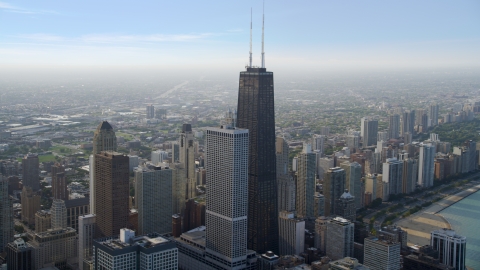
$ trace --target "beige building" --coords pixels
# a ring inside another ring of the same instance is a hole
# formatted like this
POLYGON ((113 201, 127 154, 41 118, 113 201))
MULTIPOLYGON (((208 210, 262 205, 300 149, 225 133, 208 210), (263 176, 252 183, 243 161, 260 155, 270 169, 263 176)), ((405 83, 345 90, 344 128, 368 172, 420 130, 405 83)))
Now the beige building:
POLYGON ((78 258, 78 239, 76 231, 70 227, 58 230, 49 230, 45 232, 37 233, 30 236, 32 240, 28 242, 34 249, 34 269, 41 269, 45 267, 72 264, 77 262, 78 258))
POLYGON ((43 210, 39 210, 35 215, 35 232, 38 233, 44 232, 51 228, 51 215, 49 211, 43 210))
POLYGON ((21 195, 22 221, 26 221, 29 225, 31 225, 35 224, 35 214, 41 207, 41 196, 34 192, 31 187, 27 186, 24 186, 21 195))

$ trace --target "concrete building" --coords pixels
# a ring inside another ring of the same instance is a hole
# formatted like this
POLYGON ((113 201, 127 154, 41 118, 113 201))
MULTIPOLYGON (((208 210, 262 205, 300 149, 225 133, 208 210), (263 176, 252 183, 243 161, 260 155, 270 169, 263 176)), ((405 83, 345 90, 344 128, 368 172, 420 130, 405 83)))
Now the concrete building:
POLYGON ((152 104, 146 106, 146 119, 151 119, 155 118, 155 110, 154 105, 150 105, 152 104))
POLYGON ((400 115, 396 114, 389 116, 388 136, 388 139, 395 139, 399 137, 400 135, 400 115))
POLYGON ((95 208, 96 221, 98 226, 97 235, 102 237, 115 235, 121 228, 125 228, 128 224, 129 206, 129 158, 122 154, 114 152, 102 152, 95 155, 95 182, 94 195, 96 199, 95 208))
POLYGON ((356 162, 351 162, 347 161, 340 164, 340 167, 345 170, 346 176, 345 189, 348 189, 350 193, 355 199, 355 207, 358 209, 362 208, 361 199, 362 192, 361 191, 361 182, 362 168, 360 164, 356 162))
POLYGON ((152 166, 150 167, 138 167, 135 171, 135 195, 136 205, 138 212, 138 234, 146 234, 155 232, 163 234, 172 232, 171 219, 173 212, 172 179, 173 173, 172 169, 166 167, 152 166))
POLYGON ((345 219, 349 220, 350 222, 354 222, 356 218, 356 209, 355 198, 347 191, 349 190, 345 190, 345 191, 340 197, 337 201, 335 207, 336 207, 335 212, 334 214, 342 217, 345 219))
POLYGON ((315 220, 315 234, 314 245, 320 252, 325 253, 326 253, 326 248, 327 240, 326 242, 327 232, 327 224, 330 220, 330 218, 323 216, 319 217, 315 220))
POLYGON ((46 230, 51 229, 51 216, 50 211, 44 210, 39 210, 35 215, 35 232, 38 233, 48 231, 46 230))
POLYGON ((273 270, 276 265, 278 264, 279 260, 279 256, 270 251, 267 252, 263 254, 262 254, 258 260, 258 269, 261 270, 273 270))
POLYGON ((22 216, 21 214, 22 221, 26 222, 30 225, 34 225, 35 221, 35 214, 41 207, 41 196, 34 192, 32 188, 28 186, 24 186, 21 194, 21 198, 22 216))
POLYGON ((415 191, 417 181, 418 173, 418 163, 417 159, 409 158, 407 158, 403 160, 402 186, 402 192, 407 194, 412 192, 415 191))
POLYGON ((378 198, 377 191, 377 174, 369 174, 365 176, 365 191, 371 193, 372 195, 372 201, 378 198))
POLYGON ((295 217, 293 212, 282 211, 279 215, 279 245, 280 255, 299 255, 304 251, 305 243, 305 220, 301 219, 295 217))
POLYGON ((315 219, 314 212, 315 179, 316 161, 316 156, 311 150, 311 146, 308 144, 304 144, 303 152, 299 154, 298 159, 297 177, 296 194, 296 213, 299 218, 315 219))
POLYGON ((360 148, 360 137, 355 135, 347 135, 346 140, 346 144, 348 148, 355 152, 360 148))
POLYGON ((179 214, 182 218, 185 211, 185 205, 187 193, 186 186, 187 188, 187 178, 185 177, 186 171, 183 163, 174 163, 170 164, 172 171, 172 197, 173 213, 179 214))
POLYGON ((420 146, 420 150, 418 168, 418 184, 425 188, 432 187, 434 178, 434 166, 435 150, 435 146, 429 143, 423 143, 418 146, 420 146))
POLYGON ((139 166, 139 157, 135 155, 128 155, 129 159, 129 171, 130 173, 134 172, 134 169, 139 166))
POLYGON ((455 269, 466 269, 465 261, 466 257, 466 237, 462 236, 456 234, 454 230, 446 229, 439 229, 431 232, 431 236, 430 243, 433 249, 439 252, 439 258, 440 262, 446 265, 451 267, 455 267, 455 269))
POLYGON ((329 216, 335 213, 337 199, 344 193, 345 187, 345 179, 346 177, 345 170, 339 167, 329 168, 327 171, 323 186, 323 193, 325 197, 325 216, 329 216))
POLYGON ((408 255, 403 257, 403 270, 416 270, 420 269, 439 270, 453 270, 456 268, 442 264, 438 258, 438 251, 433 250, 431 246, 427 245, 428 246, 423 246, 418 248, 414 247, 412 253, 408 255))
POLYGON ((70 227, 78 231, 79 225, 79 217, 87 214, 90 213, 89 197, 85 197, 83 198, 73 199, 65 201, 65 203, 67 214, 67 227, 70 227))
POLYGON ((93 240, 95 237, 95 232, 96 224, 95 220, 96 216, 91 214, 87 214, 79 217, 78 240, 78 262, 80 270, 89 270, 93 263, 92 259, 93 253, 93 240))
POLYGON ((363 147, 374 145, 377 143, 378 127, 378 120, 372 118, 366 117, 365 117, 361 119, 361 136, 363 139, 363 147))
POLYGON ((361 264, 356 258, 350 257, 345 257, 345 258, 330 262, 329 265, 329 269, 334 270, 369 270, 369 268, 361 264))
POLYGON ((33 252, 33 248, 21 238, 18 238, 6 246, 7 262, 8 269, 15 270, 34 269, 33 259, 34 257, 33 252))
POLYGON ((56 164, 52 166, 51 174, 52 178, 52 194, 54 199, 67 200, 68 200, 69 196, 69 194, 67 188, 66 178, 65 173, 65 169, 61 164, 57 163, 56 164))
POLYGON ((401 257, 400 252, 401 247, 400 243, 387 240, 373 236, 365 238, 364 247, 364 265, 369 268, 373 270, 401 270, 401 265, 400 261, 401 257))
POLYGON ((14 230, 13 211, 13 203, 8 194, 8 180, 4 177, 0 175, 0 252, 1 254, 9 242, 13 241, 14 230))
POLYGON ((60 268, 76 263, 78 260, 78 237, 76 231, 72 228, 66 228, 58 230, 49 230, 45 232, 31 234, 31 241, 27 242, 34 248, 33 256, 34 255, 34 269, 41 269, 48 266, 55 265, 60 268))
POLYGON ((325 199, 324 195, 320 194, 319 192, 315 192, 314 199, 314 215, 315 219, 321 216, 325 216, 325 199))
POLYGON ((39 168, 39 162, 38 155, 29 153, 30 154, 25 155, 23 159, 22 160, 22 165, 23 173, 22 172, 23 179, 22 177, 23 186, 27 186, 31 187, 33 191, 37 191, 40 189, 39 168))
POLYGON ((284 138, 276 137, 276 168, 278 191, 278 208, 279 212, 284 211, 295 211, 295 206, 296 184, 293 178, 289 172, 288 166, 289 160, 289 146, 284 138))
POLYGON ((94 133, 93 142, 93 150, 92 154, 89 159, 89 166, 90 186, 89 184, 90 192, 90 213, 94 214, 96 209, 95 202, 96 202, 95 195, 95 186, 96 188, 95 179, 95 156, 103 151, 117 151, 117 139, 114 131, 111 125, 106 121, 104 121, 98 125, 94 133))
POLYGON ((312 140, 312 150, 315 151, 319 151, 319 153, 324 154, 324 146, 326 138, 326 136, 324 135, 313 135, 312 140))
POLYGON ((150 270, 174 270, 178 269, 178 250, 174 242, 162 237, 158 234, 154 233, 141 236, 135 236, 135 232, 128 229, 122 229, 120 232, 120 237, 112 237, 95 239, 93 245, 93 270, 125 270, 129 269, 150 270))
MULTIPOLYGON (((402 129, 401 131, 404 138, 407 137, 412 137, 410 136, 414 133, 415 119, 415 111, 413 110, 411 111, 403 112, 402 115, 401 126, 402 124, 402 129), (408 135, 405 134, 409 133, 408 134, 408 135)), ((409 142, 411 141, 410 139, 409 142)))
POLYGON ((353 257, 354 253, 354 223, 340 217, 335 217, 327 223, 326 246, 326 255, 333 260, 337 260, 341 259, 345 257, 353 257))
POLYGON ((190 124, 183 124, 183 125, 178 144, 179 144, 179 162, 184 164, 185 170, 185 176, 187 180, 186 195, 186 199, 190 199, 196 197, 196 183, 195 172, 196 168, 195 159, 195 150, 194 137, 191 126, 190 124))
POLYGON ((390 225, 382 228, 376 233, 384 239, 393 242, 397 242, 401 244, 401 248, 406 248, 407 246, 407 241, 408 235, 407 231, 401 229, 401 227, 398 227, 394 225, 390 225))
POLYGON ((403 191, 403 162, 398 160, 395 158, 388 158, 383 165, 383 181, 388 183, 389 190, 387 191, 388 195, 395 194, 401 194, 403 191))
POLYGON ((168 152, 160 150, 156 150, 151 152, 151 163, 154 165, 158 165, 167 161, 168 157, 168 152))
POLYGON ((435 126, 438 125, 439 106, 438 104, 437 104, 431 104, 429 110, 429 117, 431 124, 431 126, 435 126))
POLYGON ((67 212, 65 204, 63 200, 54 199, 52 203, 52 206, 50 210, 51 216, 51 228, 54 230, 59 230, 65 228, 67 228, 67 212))
POLYGON ((205 246, 206 260, 220 267, 225 268, 245 267, 247 263, 247 239, 248 185, 248 165, 249 131, 226 125, 219 128, 208 128, 206 132, 206 141, 205 145, 206 153, 207 188, 206 195, 206 242, 205 246))

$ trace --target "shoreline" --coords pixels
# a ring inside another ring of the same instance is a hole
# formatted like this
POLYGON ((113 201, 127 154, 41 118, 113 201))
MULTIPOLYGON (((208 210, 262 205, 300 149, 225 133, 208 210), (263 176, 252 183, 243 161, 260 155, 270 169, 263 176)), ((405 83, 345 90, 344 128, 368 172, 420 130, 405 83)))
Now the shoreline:
POLYGON ((407 231, 408 235, 407 241, 409 245, 430 245, 430 232, 434 230, 445 228, 450 229, 454 229, 446 218, 443 217, 439 212, 462 200, 470 195, 479 191, 480 187, 479 181, 475 181, 473 186, 448 196, 426 208, 421 210, 411 216, 395 221, 396 225, 407 231))

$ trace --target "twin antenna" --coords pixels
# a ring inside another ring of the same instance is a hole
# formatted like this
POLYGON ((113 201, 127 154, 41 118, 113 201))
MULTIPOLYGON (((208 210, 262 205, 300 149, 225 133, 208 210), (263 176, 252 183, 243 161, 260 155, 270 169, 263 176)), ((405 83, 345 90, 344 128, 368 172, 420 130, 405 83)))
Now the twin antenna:
MULTIPOLYGON (((261 68, 265 68, 265 61, 264 42, 264 1, 263 3, 263 9, 262 28, 262 43, 261 62, 261 68)), ((251 8, 251 16, 250 35, 250 43, 249 62, 249 67, 252 68, 252 23, 253 11, 251 8)))

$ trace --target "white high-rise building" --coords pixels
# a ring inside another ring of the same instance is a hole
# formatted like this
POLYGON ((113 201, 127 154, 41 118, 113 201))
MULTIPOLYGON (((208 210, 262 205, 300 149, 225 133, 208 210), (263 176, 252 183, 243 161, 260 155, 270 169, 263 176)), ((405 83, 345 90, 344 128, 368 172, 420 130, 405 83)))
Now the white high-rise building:
POLYGON ((305 241, 305 220, 301 219, 295 218, 293 212, 281 211, 279 215, 279 249, 280 255, 299 255, 304 251, 305 241))
POLYGON ((205 148, 206 152, 206 179, 207 183, 206 200, 206 243, 205 248, 207 260, 221 267, 239 269, 247 265, 247 234, 248 178, 248 160, 249 138, 248 130, 236 128, 225 125, 220 128, 208 128, 207 131, 205 148))
POLYGON ((466 269, 465 263, 466 255, 466 237, 462 236, 456 234, 454 230, 446 229, 439 229, 431 232, 431 237, 430 244, 434 250, 439 251, 439 258, 440 262, 456 269, 466 269))
POLYGON ((96 224, 95 219, 95 215, 90 214, 79 217, 78 240, 78 252, 79 264, 80 270, 84 270, 84 261, 88 264, 92 264, 91 260, 93 249, 93 240, 95 236, 95 230, 96 224))
POLYGON ((400 161, 395 158, 388 158, 383 165, 383 180, 388 183, 388 195, 393 194, 398 194, 403 193, 403 187, 402 183, 403 179, 403 161, 400 161))
POLYGON ((429 143, 423 144, 420 144, 420 148, 418 168, 418 184, 423 187, 432 187, 434 178, 434 160, 436 152, 435 146, 429 143))
POLYGON ((151 154, 151 163, 154 165, 158 165, 159 163, 163 163, 168 157, 168 152, 160 150, 156 150, 158 151, 152 151, 151 154))

